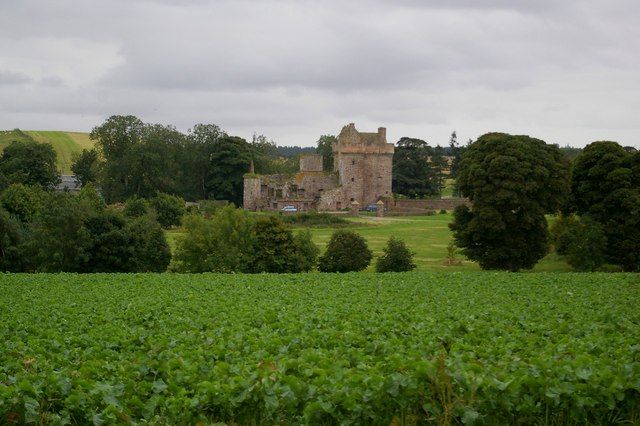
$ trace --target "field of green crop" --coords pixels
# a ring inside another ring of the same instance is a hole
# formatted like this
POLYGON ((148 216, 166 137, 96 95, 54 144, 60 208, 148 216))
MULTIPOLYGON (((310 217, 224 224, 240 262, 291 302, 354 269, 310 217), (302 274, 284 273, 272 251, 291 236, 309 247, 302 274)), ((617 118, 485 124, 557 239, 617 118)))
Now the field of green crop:
POLYGON ((222 421, 234 424, 472 424, 639 424, 640 410, 640 279, 634 274, 587 274, 433 273, 416 272, 399 274, 199 275, 146 274, 44 275, 0 275, 0 423, 77 424, 202 424, 222 421))

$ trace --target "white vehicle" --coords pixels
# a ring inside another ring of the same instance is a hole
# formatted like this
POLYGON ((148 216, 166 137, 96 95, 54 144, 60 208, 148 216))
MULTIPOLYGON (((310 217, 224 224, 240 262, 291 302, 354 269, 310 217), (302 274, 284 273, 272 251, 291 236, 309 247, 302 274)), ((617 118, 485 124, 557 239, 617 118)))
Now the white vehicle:
POLYGON ((291 205, 286 205, 288 206, 284 206, 281 210, 283 212, 297 212, 298 210, 295 206, 291 205))

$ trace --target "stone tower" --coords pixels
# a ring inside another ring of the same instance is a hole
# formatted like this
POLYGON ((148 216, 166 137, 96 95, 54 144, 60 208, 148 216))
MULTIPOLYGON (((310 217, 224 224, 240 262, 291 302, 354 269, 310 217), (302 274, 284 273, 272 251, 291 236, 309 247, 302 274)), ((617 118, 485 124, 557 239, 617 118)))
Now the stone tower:
POLYGON ((367 133, 356 131, 355 124, 351 123, 343 127, 333 147, 334 163, 334 170, 338 172, 339 182, 343 189, 344 205, 356 200, 361 206, 365 207, 370 204, 374 204, 381 198, 392 197, 392 162, 394 150, 394 145, 386 141, 386 128, 379 127, 377 132, 367 133))

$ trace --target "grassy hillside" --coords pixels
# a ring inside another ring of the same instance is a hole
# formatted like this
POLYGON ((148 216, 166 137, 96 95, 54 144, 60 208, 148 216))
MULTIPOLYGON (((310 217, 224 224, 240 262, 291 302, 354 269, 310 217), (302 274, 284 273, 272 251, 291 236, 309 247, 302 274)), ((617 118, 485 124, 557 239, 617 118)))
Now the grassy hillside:
POLYGON ((29 140, 29 138, 41 143, 48 143, 52 145, 57 153, 58 168, 62 173, 67 174, 71 173, 72 158, 73 154, 82 150, 91 148, 94 144, 89 138, 89 134, 80 132, 50 131, 21 131, 16 129, 8 131, 0 131, 0 150, 2 150, 8 145, 15 140, 22 141, 29 140))

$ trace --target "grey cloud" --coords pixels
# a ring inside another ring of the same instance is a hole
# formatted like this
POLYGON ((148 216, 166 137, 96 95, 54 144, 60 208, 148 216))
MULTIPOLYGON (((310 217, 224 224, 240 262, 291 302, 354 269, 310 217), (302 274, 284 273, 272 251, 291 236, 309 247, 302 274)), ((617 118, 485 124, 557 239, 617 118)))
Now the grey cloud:
POLYGON ((34 80, 27 75, 23 73, 3 70, 0 69, 0 86, 5 85, 21 85, 30 83, 34 80))
POLYGON ((230 131, 249 138, 253 131, 264 133, 282 143, 312 144, 319 134, 338 131, 342 124, 353 121, 364 130, 386 124, 390 140, 410 135, 445 144, 451 131, 456 129, 462 140, 494 129, 529 134, 554 142, 581 145, 598 138, 618 139, 627 145, 640 144, 640 125, 631 113, 639 108, 640 3, 629 0, 510 1, 446 0, 353 1, 269 0, 262 1, 150 0, 132 2, 127 0, 3 0, 0 4, 0 68, 0 96, 13 102, 0 102, 1 127, 89 129, 111 114, 133 113, 148 121, 174 124, 185 131, 196 122, 215 122, 230 131))

